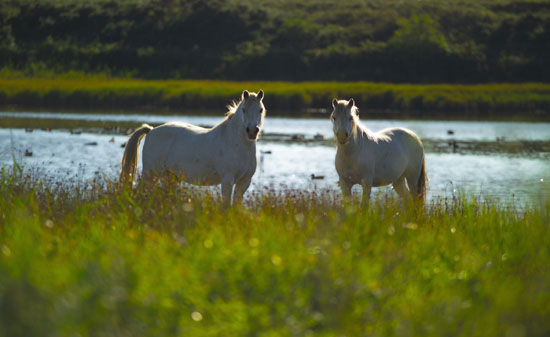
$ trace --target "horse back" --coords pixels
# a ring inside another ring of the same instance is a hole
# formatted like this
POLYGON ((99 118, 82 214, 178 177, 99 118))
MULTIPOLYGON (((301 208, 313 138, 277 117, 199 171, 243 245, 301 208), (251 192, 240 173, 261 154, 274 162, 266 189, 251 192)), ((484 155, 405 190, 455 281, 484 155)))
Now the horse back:
POLYGON ((423 145, 419 137, 411 130, 404 128, 398 127, 385 129, 380 131, 375 134, 378 140, 382 140, 409 153, 417 154, 418 152, 423 153, 423 145))

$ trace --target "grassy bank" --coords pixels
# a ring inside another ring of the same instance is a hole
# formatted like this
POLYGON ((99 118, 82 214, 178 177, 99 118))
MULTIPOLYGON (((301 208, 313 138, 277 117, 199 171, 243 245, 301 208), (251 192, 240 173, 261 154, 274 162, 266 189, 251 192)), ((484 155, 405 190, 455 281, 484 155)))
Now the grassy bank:
POLYGON ((152 81, 133 79, 86 78, 2 78, 0 82, 0 107, 16 109, 126 110, 141 110, 151 112, 221 110, 232 99, 237 99, 243 89, 256 91, 262 88, 266 91, 265 105, 274 114, 300 115, 312 111, 329 110, 332 97, 355 98, 362 111, 371 113, 373 117, 387 118, 400 117, 467 118, 499 118, 550 119, 550 84, 535 84, 441 85, 417 85, 358 82, 245 82, 182 80, 164 80, 152 81))
POLYGON ((185 189, 169 187, 130 190, 104 189, 91 185, 79 188, 44 184, 20 174, 2 174, 0 187, 0 335, 115 336, 287 336, 291 335, 346 336, 546 336, 550 331, 550 291, 550 250, 550 206, 514 210, 464 199, 443 201, 426 209, 404 209, 388 200, 368 209, 343 208, 327 194, 305 192, 288 196, 277 196, 266 192, 249 200, 247 206, 221 211, 214 199, 185 189))

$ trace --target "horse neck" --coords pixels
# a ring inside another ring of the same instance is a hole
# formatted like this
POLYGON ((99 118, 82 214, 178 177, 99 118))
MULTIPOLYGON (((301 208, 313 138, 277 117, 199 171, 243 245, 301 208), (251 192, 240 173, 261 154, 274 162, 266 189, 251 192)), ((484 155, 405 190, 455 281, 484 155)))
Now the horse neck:
POLYGON ((372 135, 371 135, 369 130, 360 125, 358 121, 356 121, 353 128, 352 132, 352 136, 350 140, 347 144, 342 145, 338 143, 338 149, 344 153, 351 154, 358 150, 365 141, 365 139, 372 139, 372 135))

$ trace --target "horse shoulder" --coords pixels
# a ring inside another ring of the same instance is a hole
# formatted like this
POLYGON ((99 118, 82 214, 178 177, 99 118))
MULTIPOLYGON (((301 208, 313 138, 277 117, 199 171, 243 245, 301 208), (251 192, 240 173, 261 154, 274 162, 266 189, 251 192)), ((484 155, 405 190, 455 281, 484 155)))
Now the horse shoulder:
POLYGON ((337 150, 335 158, 335 167, 338 173, 341 174, 342 171, 343 173, 343 169, 345 166, 346 160, 345 156, 340 152, 342 151, 337 150))
POLYGON ((255 146, 251 146, 238 137, 238 135, 222 127, 218 128, 212 130, 212 136, 209 141, 210 145, 209 153, 215 156, 215 162, 219 172, 223 175, 226 181, 234 181, 246 176, 251 176, 255 173, 256 165, 256 150, 255 146))
POLYGON ((341 168, 349 166, 351 162, 353 159, 353 157, 349 151, 347 151, 340 147, 338 147, 336 152, 335 161, 335 165, 338 170, 339 166, 341 168))

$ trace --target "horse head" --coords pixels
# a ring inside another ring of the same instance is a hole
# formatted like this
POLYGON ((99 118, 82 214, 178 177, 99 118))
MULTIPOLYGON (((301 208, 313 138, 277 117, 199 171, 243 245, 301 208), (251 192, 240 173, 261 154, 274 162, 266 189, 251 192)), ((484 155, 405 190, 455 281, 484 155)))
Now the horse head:
POLYGON ((265 115, 265 108, 262 101, 264 96, 263 90, 261 90, 257 93, 251 93, 246 90, 244 90, 242 94, 241 101, 237 110, 241 113, 244 126, 244 130, 249 141, 254 141, 256 140, 262 128, 265 115))
POLYGON ((351 136, 354 136, 358 117, 358 109, 355 105, 354 99, 352 97, 349 101, 343 100, 337 100, 335 97, 332 102, 333 110, 331 114, 331 118, 333 125, 333 130, 336 137, 339 143, 343 145, 348 143, 351 136))

